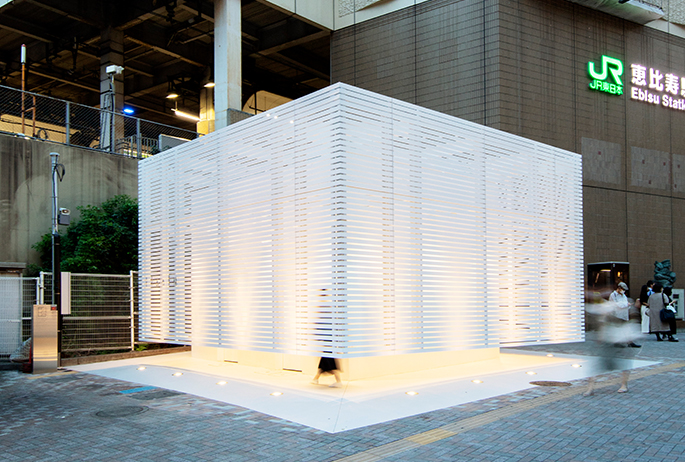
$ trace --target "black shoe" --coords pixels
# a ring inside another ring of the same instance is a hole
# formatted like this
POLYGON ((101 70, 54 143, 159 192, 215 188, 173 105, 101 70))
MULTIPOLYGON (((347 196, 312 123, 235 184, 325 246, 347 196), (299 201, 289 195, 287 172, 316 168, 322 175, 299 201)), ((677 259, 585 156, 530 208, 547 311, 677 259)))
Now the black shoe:
POLYGON ((668 341, 671 342, 678 342, 678 339, 675 338, 671 336, 671 337, 668 338, 668 341))
POLYGON ((630 347, 635 348, 639 348, 642 346, 633 342, 631 342, 627 345, 630 347))
POLYGON ((656 340, 659 341, 663 341, 660 335, 658 334, 656 334, 656 340))

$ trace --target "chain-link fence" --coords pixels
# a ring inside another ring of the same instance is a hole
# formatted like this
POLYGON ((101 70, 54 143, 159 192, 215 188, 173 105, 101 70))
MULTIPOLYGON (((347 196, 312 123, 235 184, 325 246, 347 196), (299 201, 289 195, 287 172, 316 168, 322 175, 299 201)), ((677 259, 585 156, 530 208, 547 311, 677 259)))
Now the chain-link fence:
POLYGON ((194 139, 199 135, 195 132, 144 120, 138 118, 57 99, 0 85, 0 132, 47 140, 63 144, 76 146, 140 158, 144 158, 174 146, 180 142, 194 139))

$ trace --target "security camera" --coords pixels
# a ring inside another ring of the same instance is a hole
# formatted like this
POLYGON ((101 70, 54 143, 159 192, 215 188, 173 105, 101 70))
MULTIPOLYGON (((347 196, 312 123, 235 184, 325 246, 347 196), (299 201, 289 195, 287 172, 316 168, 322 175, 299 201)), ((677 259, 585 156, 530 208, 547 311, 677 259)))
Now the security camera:
POLYGON ((124 67, 116 65, 110 65, 106 67, 106 73, 109 75, 118 75, 123 73, 124 67))
POLYGON ((59 225, 67 225, 67 227, 70 223, 70 210, 66 208, 59 208, 59 214, 57 218, 57 221, 59 225))

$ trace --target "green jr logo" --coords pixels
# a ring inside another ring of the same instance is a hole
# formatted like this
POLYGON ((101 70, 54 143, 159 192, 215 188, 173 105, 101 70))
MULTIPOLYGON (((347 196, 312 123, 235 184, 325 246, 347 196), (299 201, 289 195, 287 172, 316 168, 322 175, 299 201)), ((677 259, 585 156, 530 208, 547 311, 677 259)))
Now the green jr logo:
POLYGON ((623 85, 621 78, 624 68, 622 62, 618 59, 603 55, 601 59, 601 72, 597 72, 594 62, 588 62, 588 72, 593 81, 588 85, 591 89, 605 92, 616 95, 623 95, 623 85))

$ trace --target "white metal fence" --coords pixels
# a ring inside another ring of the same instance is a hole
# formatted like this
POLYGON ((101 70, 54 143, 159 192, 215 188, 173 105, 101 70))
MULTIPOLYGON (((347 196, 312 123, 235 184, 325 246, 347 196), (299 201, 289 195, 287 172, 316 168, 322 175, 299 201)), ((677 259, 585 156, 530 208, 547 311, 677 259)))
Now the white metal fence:
POLYGON ((83 352, 99 350, 111 350, 135 347, 135 325, 136 301, 134 280, 138 275, 133 273, 126 275, 78 274, 71 274, 71 313, 63 317, 62 352, 83 352))
MULTIPOLYGON (((138 290, 138 272, 132 272, 128 275, 70 274, 71 282, 70 298, 71 312, 63 317, 62 343, 62 352, 78 352, 83 353, 110 350, 134 349, 137 342, 138 290)), ((27 339, 31 336, 31 319, 33 304, 51 303, 52 295, 52 273, 41 273, 39 278, 0 277, 0 358, 6 358, 27 339)))
POLYGON ((0 358, 7 358, 26 339, 30 336, 31 328, 30 321, 33 304, 39 303, 39 278, 0 277, 0 358))

